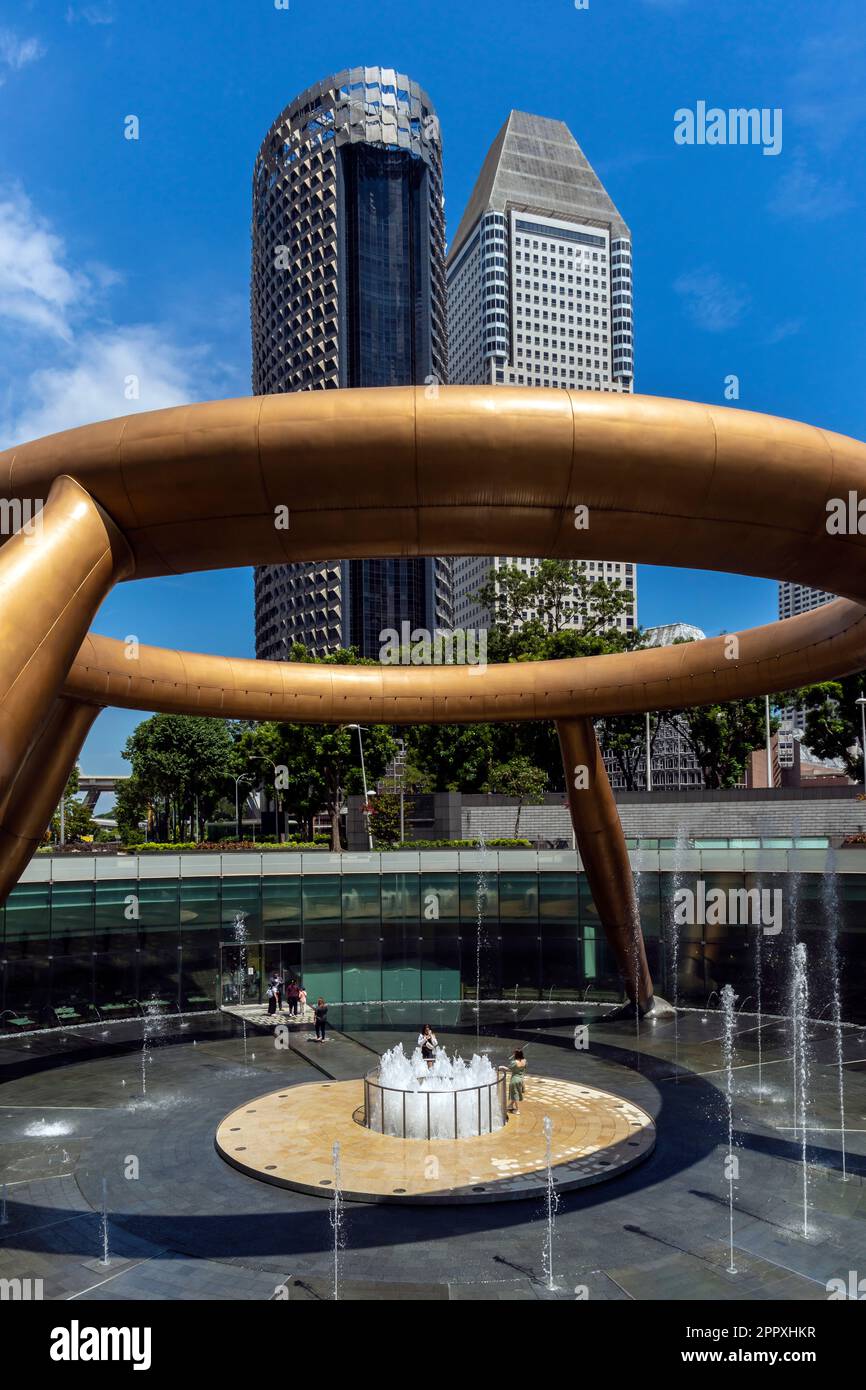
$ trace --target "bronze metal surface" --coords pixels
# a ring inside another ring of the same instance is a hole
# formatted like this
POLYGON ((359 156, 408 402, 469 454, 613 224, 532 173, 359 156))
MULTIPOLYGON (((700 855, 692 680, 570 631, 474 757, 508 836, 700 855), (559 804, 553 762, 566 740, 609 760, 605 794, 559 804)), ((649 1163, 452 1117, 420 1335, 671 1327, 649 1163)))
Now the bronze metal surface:
POLYGON ((570 813, 580 856, 594 903, 630 999, 644 1006, 652 999, 653 988, 646 957, 632 872, 619 816, 591 718, 584 717, 557 721, 570 813))
POLYGON ((43 492, 28 499, 34 502, 48 498, 27 527, 17 530, 0 549, 0 804, 4 799, 21 764, 62 687, 73 658, 101 602, 116 579, 131 574, 132 559, 121 533, 81 486, 58 468, 43 492))
POLYGON ((62 697, 56 700, 38 737, 28 753, 0 810, 0 904, 4 901, 38 846, 45 829, 60 801, 70 774, 88 733, 100 711, 99 707, 62 697))
MULTIPOLYGON (((827 528, 827 505, 834 499, 866 495, 866 445, 812 426, 732 409, 650 397, 516 387, 409 387, 274 395, 180 407, 103 422, 21 445, 0 454, 0 498, 50 497, 45 520, 49 542, 23 559, 21 536, 0 543, 0 804, 60 689, 74 702, 155 710, 334 723, 556 719, 567 757, 582 738, 589 754, 589 717, 685 706, 779 691, 866 667, 866 537, 855 527, 838 536, 827 528), (630 560, 791 579, 844 596, 814 612, 729 637, 623 655, 499 666, 390 666, 358 668, 256 662, 142 646, 135 655, 119 643, 83 632, 114 579, 318 558, 479 553, 630 560)), ((627 857, 606 780, 597 777, 587 802, 571 808, 615 950, 627 910, 627 857)))

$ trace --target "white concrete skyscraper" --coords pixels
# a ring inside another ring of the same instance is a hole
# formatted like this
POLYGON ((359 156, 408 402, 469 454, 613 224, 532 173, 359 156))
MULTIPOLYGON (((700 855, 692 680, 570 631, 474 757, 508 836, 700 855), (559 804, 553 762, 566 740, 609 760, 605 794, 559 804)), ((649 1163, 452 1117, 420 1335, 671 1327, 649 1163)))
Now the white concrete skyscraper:
MULTIPOLYGON (((631 393, 634 372, 631 234, 567 126, 560 121, 512 111, 488 153, 447 256, 449 348, 449 378, 452 384, 505 384, 631 393)), ((458 558, 454 562, 454 627, 488 627, 492 616, 472 598, 493 571, 510 564, 532 572, 536 557, 485 557, 458 558)), ((635 566, 627 561, 583 561, 589 580, 620 581, 632 594, 632 609, 618 620, 624 632, 637 628, 637 583, 635 566)))
POLYGON ((780 619, 789 618, 816 608, 835 599, 838 595, 791 582, 786 581, 778 583, 778 615, 780 619))

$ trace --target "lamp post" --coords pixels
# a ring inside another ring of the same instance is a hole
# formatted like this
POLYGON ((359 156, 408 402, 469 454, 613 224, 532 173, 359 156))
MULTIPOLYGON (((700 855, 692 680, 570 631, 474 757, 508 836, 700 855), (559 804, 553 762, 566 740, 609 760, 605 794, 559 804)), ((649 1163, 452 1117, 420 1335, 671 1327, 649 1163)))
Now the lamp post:
POLYGON ((770 719, 770 705, 769 694, 765 698, 765 720, 766 754, 767 780, 768 788, 772 788, 774 784, 772 769, 771 734, 770 719))
POLYGON ((864 761, 864 791, 866 791, 866 697, 860 696, 855 703, 859 705, 861 710, 862 729, 861 742, 861 751, 864 761))
POLYGON ((356 723, 346 725, 349 730, 355 729, 358 730, 364 802, 364 813, 368 842, 368 849, 372 852, 373 848, 372 831, 371 831, 368 807, 368 792, 366 779, 363 749, 362 726, 356 723))
POLYGON ((258 759, 270 764, 275 773, 274 784, 276 812, 277 830, 277 839, 278 843, 282 843, 282 832, 280 818, 280 797, 279 790, 277 786, 278 766, 273 760, 264 755, 255 755, 258 759))
POLYGON ((233 775, 229 774, 230 779, 235 782, 236 835, 236 839, 240 841, 240 824, 239 801, 239 784, 242 782, 252 782, 251 778, 244 774, 238 775, 233 775))

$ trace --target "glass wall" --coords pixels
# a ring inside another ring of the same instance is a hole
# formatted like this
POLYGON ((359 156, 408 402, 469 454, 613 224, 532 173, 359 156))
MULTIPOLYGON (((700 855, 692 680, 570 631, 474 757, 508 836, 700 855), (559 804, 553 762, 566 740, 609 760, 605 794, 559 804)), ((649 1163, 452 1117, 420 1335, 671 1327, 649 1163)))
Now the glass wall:
MULTIPOLYGON (((275 946, 298 967, 309 996, 340 1002, 474 999, 480 983, 480 997, 513 1000, 618 998, 620 979, 584 876, 567 871, 487 870, 482 888, 475 873, 423 868, 418 872, 307 872, 303 875, 119 879, 20 884, 0 912, 0 1026, 6 1031, 130 1015, 148 998, 184 1010, 261 1000, 275 946)), ((845 1019, 863 1017, 862 976, 866 945, 866 875, 704 872, 640 875, 637 880, 648 958, 658 994, 700 1008, 728 982, 746 1009, 756 1008, 759 980, 764 1012, 785 1012, 790 988, 792 930, 806 944, 810 968, 810 1011, 825 1016, 832 1001, 833 962, 837 959, 845 1019), (696 912, 674 930, 675 893, 685 891, 730 898, 731 893, 759 893, 769 929, 715 922, 711 912, 696 912)))

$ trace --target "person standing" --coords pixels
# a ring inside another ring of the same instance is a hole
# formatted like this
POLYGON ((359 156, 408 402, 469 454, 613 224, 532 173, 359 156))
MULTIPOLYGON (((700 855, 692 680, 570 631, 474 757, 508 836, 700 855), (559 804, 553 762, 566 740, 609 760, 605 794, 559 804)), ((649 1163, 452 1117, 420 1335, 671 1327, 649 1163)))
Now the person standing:
POLYGON ((303 1019, 307 1004, 307 993, 305 989, 299 982, 299 993, 298 1002, 300 1015, 303 1019))
POLYGON ((297 1016, 300 990, 296 980, 293 978, 288 986, 287 995, 291 1016, 297 1016))
POLYGON ((421 1049, 422 1057, 427 1064, 428 1068, 432 1068, 435 1060, 435 1053, 438 1046, 438 1041, 433 1032, 429 1024, 424 1024, 418 1038, 417 1046, 421 1049))
POLYGON ((323 998, 319 996, 315 1012, 315 1020, 316 1038, 317 1042, 324 1042, 325 1038, 328 1008, 323 998))
POLYGON ((269 1016, 275 1015, 279 993, 279 983, 277 975, 275 971, 271 976, 268 984, 267 991, 268 1006, 267 1011, 269 1016))
POLYGON ((509 1062, 508 1067, 509 1078, 508 1083, 509 1113, 519 1114, 519 1103, 524 1099, 524 1089, 526 1062, 523 1051, 519 1049, 515 1049, 509 1062))

